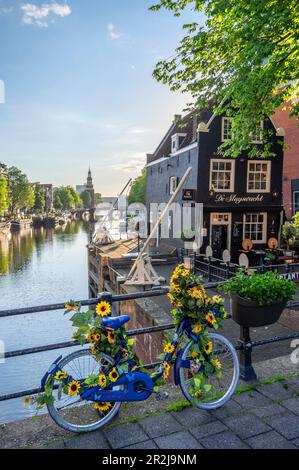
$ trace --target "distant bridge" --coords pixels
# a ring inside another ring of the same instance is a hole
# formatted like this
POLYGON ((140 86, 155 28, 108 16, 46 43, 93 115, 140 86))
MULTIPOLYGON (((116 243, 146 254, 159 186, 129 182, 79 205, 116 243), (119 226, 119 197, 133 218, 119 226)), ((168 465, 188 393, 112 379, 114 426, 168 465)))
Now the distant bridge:
POLYGON ((73 216, 76 220, 81 220, 95 222, 96 220, 96 208, 89 208, 91 209, 83 208, 78 208, 71 210, 71 212, 73 216))

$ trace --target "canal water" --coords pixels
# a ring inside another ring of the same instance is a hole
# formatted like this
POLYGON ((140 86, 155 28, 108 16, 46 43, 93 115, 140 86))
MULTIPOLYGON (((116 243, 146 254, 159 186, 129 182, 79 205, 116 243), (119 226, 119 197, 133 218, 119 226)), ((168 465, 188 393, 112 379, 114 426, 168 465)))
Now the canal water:
MULTIPOLYGON (((72 222, 66 226, 55 229, 31 229, 10 235, 7 239, 0 238, 0 310, 63 302, 73 299, 83 299, 88 298, 87 245, 91 234, 94 230, 94 224, 79 222, 72 222)), ((59 342, 69 341, 73 332, 68 318, 64 316, 62 311, 55 311, 4 318, 0 319, 0 340, 7 351, 15 350, 59 342)), ((0 395, 38 387, 40 383, 40 379, 50 365, 58 356, 70 353, 74 349, 68 349, 8 359, 0 365, 0 395)), ((36 414, 35 409, 24 407, 22 398, 8 401, 0 402, 0 424, 18 420, 36 414)))

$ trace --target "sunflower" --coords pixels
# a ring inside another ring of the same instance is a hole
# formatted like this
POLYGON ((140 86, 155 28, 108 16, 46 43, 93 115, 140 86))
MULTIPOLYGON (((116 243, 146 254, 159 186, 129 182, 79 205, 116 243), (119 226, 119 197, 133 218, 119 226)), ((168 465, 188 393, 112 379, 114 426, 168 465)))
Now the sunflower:
POLYGON ((93 338, 94 342, 99 342, 101 339, 101 335, 98 333, 96 333, 93 338))
POLYGON ((173 304, 174 302, 175 304, 175 299, 173 295, 174 294, 168 293, 167 296, 173 304))
POLYGON ((204 352, 205 350, 206 354, 210 354, 212 352, 213 348, 212 342, 210 340, 204 347, 204 352))
POLYGON ((76 381, 74 380, 68 384, 68 387, 69 395, 73 396, 78 394, 81 387, 79 383, 79 382, 76 381))
POLYGON ((62 371, 57 371, 54 377, 56 378, 54 379, 61 381, 67 378, 68 374, 66 372, 62 371))
POLYGON ((193 331, 192 329, 193 333, 198 334, 202 331, 202 325, 200 324, 196 324, 193 329, 193 331))
POLYGON ((115 343, 116 340, 115 333, 110 331, 108 333, 107 339, 108 337, 108 342, 111 344, 115 343))
POLYGON ((199 355, 200 354, 196 351, 192 351, 191 353, 191 357, 194 358, 198 357, 199 355))
POLYGON ((212 298, 212 301, 217 304, 221 304, 223 303, 223 299, 222 297, 218 295, 214 295, 212 298))
POLYGON ((118 373, 116 368, 113 368, 111 372, 109 374, 109 378, 111 382, 116 382, 119 377, 119 373, 118 373))
POLYGON ((104 374, 100 374, 98 379, 98 383, 102 388, 106 387, 107 384, 107 380, 105 375, 104 374))
POLYGON ((70 311, 78 309, 77 308, 77 306, 73 304, 67 303, 65 305, 65 309, 70 311))
POLYGON ((109 303, 105 301, 101 301, 101 302, 97 304, 96 309, 97 316, 98 315, 103 317, 108 315, 111 311, 111 307, 109 303))
POLYGON ((171 284, 171 288, 174 293, 180 294, 181 292, 181 288, 178 286, 174 284, 171 284))
POLYGON ((213 313, 212 314, 211 312, 207 314, 206 317, 205 317, 208 322, 209 323, 213 325, 216 323, 217 323, 217 321, 213 313))
POLYGON ((91 346, 90 349, 90 350, 93 355, 96 354, 96 350, 95 346, 91 346))
POLYGON ((88 332, 87 341, 87 342, 92 343, 94 342, 94 335, 92 331, 91 330, 88 332))
POLYGON ((26 396, 25 398, 24 396, 23 402, 24 406, 27 406, 25 407, 32 405, 33 403, 32 397, 30 396, 26 396))
POLYGON ((163 362, 163 378, 165 379, 169 376, 170 368, 170 364, 166 362, 163 362))
POLYGON ((167 343, 164 348, 164 353, 169 354, 173 353, 175 349, 175 348, 171 343, 167 343))
POLYGON ((198 390, 194 393, 194 397, 199 398, 201 396, 202 392, 202 390, 198 390))
POLYGON ((204 298, 204 293, 205 295, 204 289, 200 286, 196 286, 188 290, 188 294, 191 295, 189 296, 195 299, 200 299, 204 298))
POLYGON ((221 362, 218 359, 214 358, 211 361, 211 362, 217 370, 220 370, 222 366, 221 362))
POLYGON ((112 404, 108 402, 102 402, 98 403, 95 403, 94 408, 99 411, 108 411, 112 406, 112 404))
POLYGON ((129 351, 128 350, 124 348, 122 351, 122 354, 123 358, 127 359, 129 355, 129 351))

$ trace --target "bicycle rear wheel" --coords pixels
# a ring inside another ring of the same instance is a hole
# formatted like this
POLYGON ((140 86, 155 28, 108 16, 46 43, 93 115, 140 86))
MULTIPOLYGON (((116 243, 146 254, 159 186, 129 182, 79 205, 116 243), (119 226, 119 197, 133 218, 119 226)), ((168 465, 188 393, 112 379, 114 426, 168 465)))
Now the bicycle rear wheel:
POLYGON ((219 408, 230 399, 234 392, 238 383, 239 377, 239 360, 234 346, 224 337, 215 333, 209 333, 207 337, 212 343, 213 355, 221 364, 222 377, 218 377, 214 374, 205 379, 207 385, 211 385, 211 391, 203 392, 200 396, 196 398, 192 395, 191 390, 195 379, 201 375, 198 369, 199 361, 191 355, 192 347, 195 343, 192 341, 188 343, 183 352, 182 360, 190 362, 191 368, 181 367, 179 370, 180 386, 185 397, 197 408, 209 410, 219 408))
MULTIPOLYGON (((72 397, 63 393, 61 382, 55 381, 54 385, 59 387, 53 390, 55 400, 53 404, 47 406, 50 415, 55 422, 61 427, 69 431, 76 432, 90 432, 98 429, 106 424, 116 415, 122 403, 112 403, 103 407, 103 411, 95 410, 95 403, 82 400, 79 395, 72 397)), ((77 381, 82 381, 92 374, 98 374, 111 368, 114 364, 114 359, 104 353, 98 362, 87 348, 73 353, 65 357, 57 364, 59 368, 71 376, 77 381)))

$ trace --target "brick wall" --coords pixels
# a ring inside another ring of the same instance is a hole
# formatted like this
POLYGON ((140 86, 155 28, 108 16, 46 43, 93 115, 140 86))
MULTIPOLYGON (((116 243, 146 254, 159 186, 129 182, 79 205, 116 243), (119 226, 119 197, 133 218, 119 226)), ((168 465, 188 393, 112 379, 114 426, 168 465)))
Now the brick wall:
POLYGON ((276 128, 283 128, 285 131, 285 145, 283 179, 283 202, 287 218, 291 218, 293 214, 292 199, 292 180, 299 179, 299 135, 298 118, 289 118, 290 110, 288 103, 285 107, 278 108, 272 118, 273 123, 275 124, 276 128))

